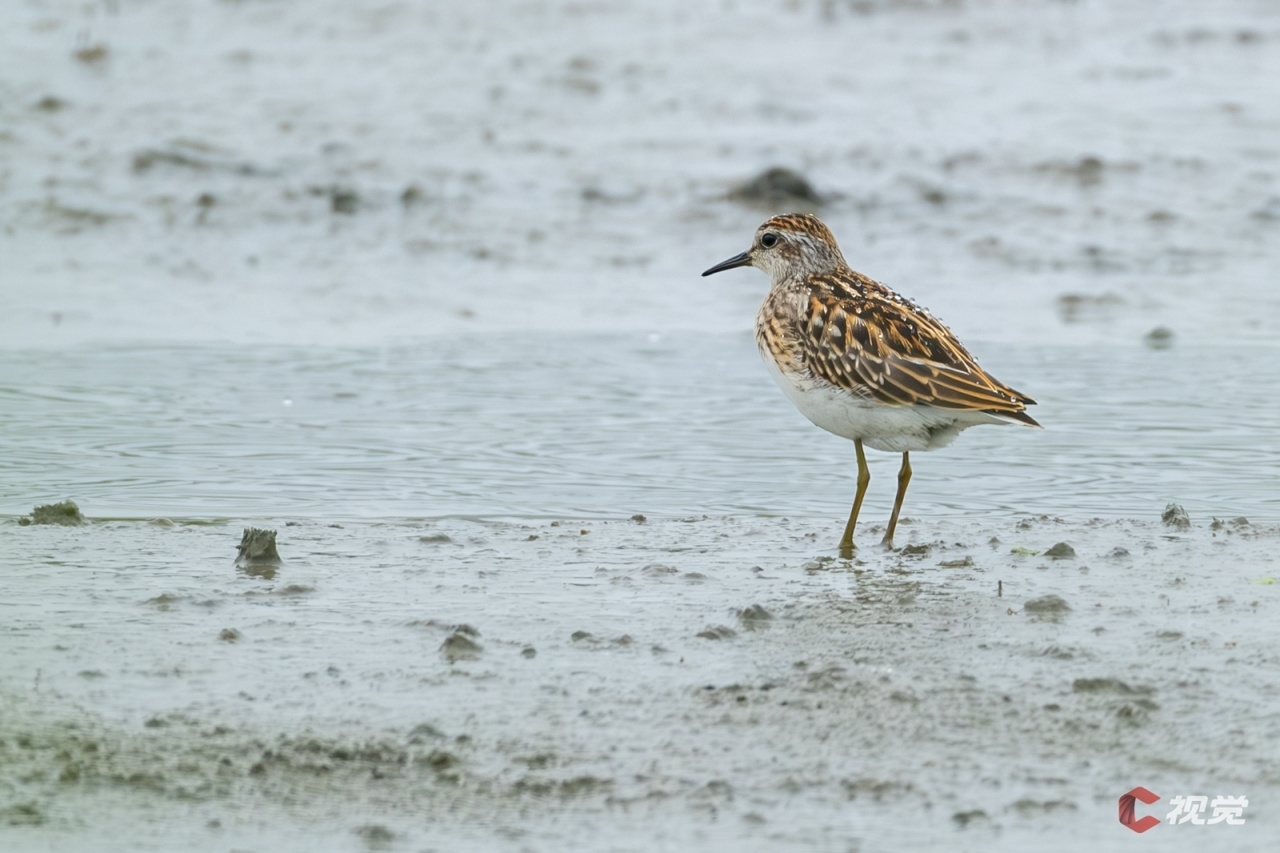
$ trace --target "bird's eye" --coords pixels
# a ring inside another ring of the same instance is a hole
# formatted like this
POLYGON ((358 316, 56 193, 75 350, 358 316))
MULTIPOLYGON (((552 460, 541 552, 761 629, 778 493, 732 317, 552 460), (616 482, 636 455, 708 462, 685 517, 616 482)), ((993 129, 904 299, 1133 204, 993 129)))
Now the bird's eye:
POLYGON ((778 243, 779 239, 777 234, 771 232, 763 235, 761 239, 761 245, 765 248, 773 248, 778 243))

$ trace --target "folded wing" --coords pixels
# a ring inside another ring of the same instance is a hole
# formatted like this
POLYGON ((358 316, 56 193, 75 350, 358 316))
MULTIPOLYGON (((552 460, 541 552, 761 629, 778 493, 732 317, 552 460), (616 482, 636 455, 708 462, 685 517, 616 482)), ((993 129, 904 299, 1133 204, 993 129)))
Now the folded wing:
POLYGON ((800 336, 801 354, 806 366, 820 379, 883 404, 904 406, 922 404, 945 409, 980 411, 1039 426, 1024 410, 1035 401, 988 375, 947 328, 923 310, 891 293, 838 293, 816 289, 810 294, 800 336))

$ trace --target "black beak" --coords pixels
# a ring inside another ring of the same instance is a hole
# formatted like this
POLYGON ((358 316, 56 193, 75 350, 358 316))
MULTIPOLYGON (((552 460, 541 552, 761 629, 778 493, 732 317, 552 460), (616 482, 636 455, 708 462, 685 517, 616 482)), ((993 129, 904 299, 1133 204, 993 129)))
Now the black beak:
POLYGON ((720 263, 714 266, 702 273, 703 277, 729 269, 751 265, 750 252, 744 252, 720 263))

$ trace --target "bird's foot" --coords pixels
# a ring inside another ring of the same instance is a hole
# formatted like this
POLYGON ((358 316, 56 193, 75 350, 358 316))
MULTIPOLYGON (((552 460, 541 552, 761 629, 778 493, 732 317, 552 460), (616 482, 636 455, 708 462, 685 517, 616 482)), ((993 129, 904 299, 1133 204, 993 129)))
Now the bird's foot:
POLYGON ((854 553, 857 547, 851 542, 841 542, 839 549, 839 555, 841 559, 849 560, 853 559, 854 553))

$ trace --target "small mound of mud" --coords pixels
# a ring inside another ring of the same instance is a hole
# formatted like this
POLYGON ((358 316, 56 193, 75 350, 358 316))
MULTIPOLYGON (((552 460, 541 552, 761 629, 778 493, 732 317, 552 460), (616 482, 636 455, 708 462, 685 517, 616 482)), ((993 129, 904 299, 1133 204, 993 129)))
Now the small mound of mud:
POLYGON ((360 206, 361 200, 359 194, 353 189, 346 187, 336 187, 329 188, 330 206, 333 213, 350 215, 356 213, 360 206))
POLYGON ((90 65, 95 65, 103 62, 110 57, 110 53, 109 49, 105 44, 97 43, 79 48, 72 53, 73 57, 80 62, 90 65))
POLYGON ((50 95, 46 95, 33 105, 34 109, 45 112, 57 112, 67 108, 69 105, 67 101, 56 96, 50 95))
POLYGON ((1167 505, 1161 517, 1164 524, 1179 530, 1185 530, 1191 528, 1191 522, 1189 517, 1184 508, 1179 505, 1171 503, 1167 505))
POLYGON ((1121 695, 1131 695, 1146 694, 1153 692, 1148 688, 1135 688, 1117 679, 1111 678, 1080 678, 1074 680, 1072 684, 1072 691, 1076 693, 1107 693, 1121 695))
POLYGON ((34 509, 29 517, 20 518, 18 523, 22 526, 45 524, 68 526, 81 526, 87 524, 87 520, 73 500, 67 500, 59 503, 38 506, 34 509))
POLYGON ((279 566, 282 562, 276 547, 276 531, 252 528, 248 528, 243 531, 242 540, 238 547, 238 554, 235 561, 236 566, 240 567, 259 566, 279 566))
POLYGON ((1173 346, 1175 336, 1173 331, 1165 326, 1157 326, 1145 335, 1143 339, 1145 345, 1152 349, 1160 350, 1169 348, 1173 346))
POLYGON ((747 630, 753 630, 765 627, 775 618, 770 612, 760 605, 752 605, 737 612, 738 619, 747 630))
POLYGON ((212 172, 245 176, 259 176, 272 174, 269 170, 236 159, 226 152, 213 146, 194 141, 184 141, 160 148, 149 148, 140 150, 134 154, 132 166, 135 173, 141 175, 161 167, 175 168, 197 172, 212 172))
POLYGON ((1139 167, 1136 163, 1108 163, 1093 155, 1087 155, 1075 160, 1053 160, 1040 163, 1035 166, 1036 172, 1075 181, 1081 187, 1097 186, 1103 179, 1107 172, 1131 173, 1137 171, 1139 167))
POLYGON ((1110 291, 1099 294, 1065 293, 1058 297, 1057 306, 1060 318, 1066 323, 1096 322, 1111 319, 1126 302, 1118 295, 1110 291))
POLYGON ((360 838, 372 849, 384 849, 395 841, 397 837, 395 833, 381 824, 366 824, 355 828, 354 833, 360 838))
POLYGON ((477 660, 484 648, 471 637, 475 635, 473 628, 470 633, 461 629, 466 627, 462 626, 445 639, 440 648, 441 655, 450 663, 460 660, 477 660))
POLYGON ((35 802, 25 802, 16 804, 0 809, 0 823, 11 826, 38 826, 46 823, 46 816, 35 802))
POLYGON ((1029 600, 1025 603, 1023 608, 1025 612, 1047 616, 1058 615, 1068 612, 1072 609, 1062 597, 1051 594, 1038 598, 1029 600))
POLYGON ((1076 554, 1073 547, 1065 542, 1059 542, 1054 545, 1044 552, 1044 556, 1057 560, 1074 558, 1076 554))
POLYGON ((960 828, 965 828, 976 821, 989 822, 990 818, 984 810, 978 809, 960 812, 957 812, 952 815, 953 822, 960 828))
POLYGON ((754 178, 734 188, 728 195, 731 200, 756 205, 778 206, 783 205, 820 206, 824 200, 814 189, 807 179, 795 171, 781 167, 772 167, 754 178))

